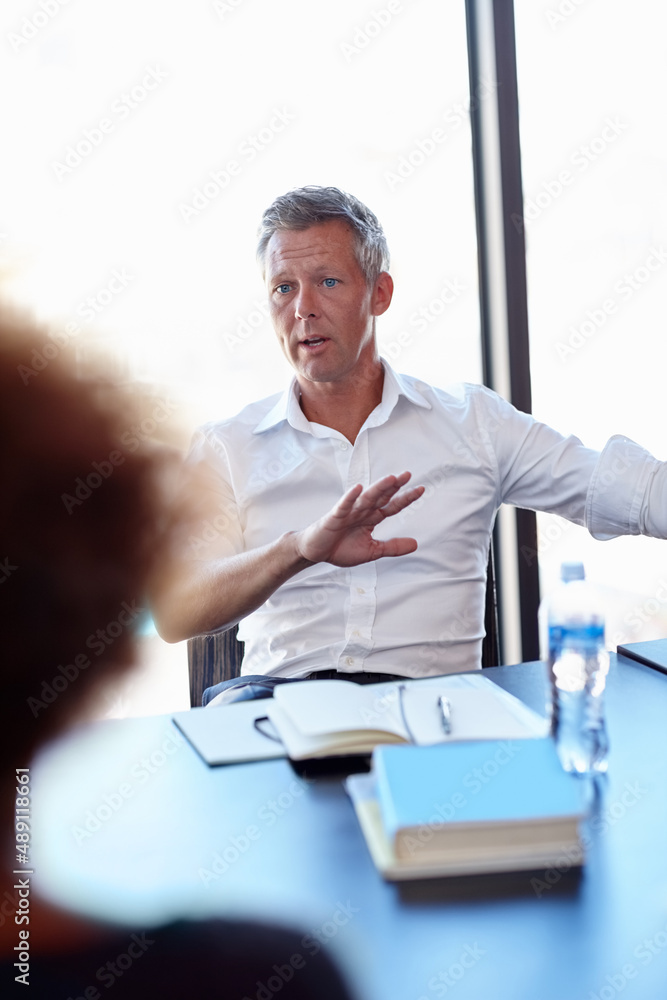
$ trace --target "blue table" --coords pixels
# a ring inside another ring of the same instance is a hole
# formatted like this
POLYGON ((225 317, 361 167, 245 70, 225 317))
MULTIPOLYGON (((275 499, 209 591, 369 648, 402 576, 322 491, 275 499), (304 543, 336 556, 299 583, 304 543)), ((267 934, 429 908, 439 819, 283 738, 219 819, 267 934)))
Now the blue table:
MULTIPOLYGON (((641 663, 612 655, 607 700, 611 747, 609 771, 585 834, 591 843, 585 869, 455 879, 397 885, 384 883, 371 862, 350 803, 338 778, 301 779, 285 759, 209 769, 166 716, 103 723, 68 734, 34 765, 34 865, 42 892, 85 913, 145 927, 180 916, 202 917, 238 913, 276 919, 301 929, 304 957, 325 946, 344 967, 362 1000, 427 1000, 450 995, 459 1000, 614 1000, 655 1000, 667 996, 667 677, 641 663)), ((545 675, 542 663, 488 669, 484 674, 540 710, 544 704, 545 675)))

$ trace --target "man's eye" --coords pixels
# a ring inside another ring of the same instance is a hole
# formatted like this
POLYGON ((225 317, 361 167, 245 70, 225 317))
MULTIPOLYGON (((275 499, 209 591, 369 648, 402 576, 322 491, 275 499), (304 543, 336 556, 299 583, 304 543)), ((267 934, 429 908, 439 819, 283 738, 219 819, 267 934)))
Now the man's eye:
POLYGON ((332 288, 338 283, 337 279, 330 278, 326 278, 323 283, 325 287, 332 288))
POLYGON ((286 294, 290 291, 291 287, 288 283, 284 283, 277 286, 277 290, 282 294, 286 294))

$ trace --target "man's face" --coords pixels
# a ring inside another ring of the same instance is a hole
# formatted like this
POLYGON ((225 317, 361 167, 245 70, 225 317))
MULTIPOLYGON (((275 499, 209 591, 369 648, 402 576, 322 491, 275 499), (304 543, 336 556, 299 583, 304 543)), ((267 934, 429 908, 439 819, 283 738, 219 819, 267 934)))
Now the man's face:
POLYGON ((341 220, 332 220, 301 231, 285 231, 274 233, 266 248, 266 279, 271 319, 282 348, 300 382, 339 382, 369 365, 377 363, 374 317, 385 311, 391 299, 391 278, 384 272, 370 288, 355 256, 352 230, 341 220))

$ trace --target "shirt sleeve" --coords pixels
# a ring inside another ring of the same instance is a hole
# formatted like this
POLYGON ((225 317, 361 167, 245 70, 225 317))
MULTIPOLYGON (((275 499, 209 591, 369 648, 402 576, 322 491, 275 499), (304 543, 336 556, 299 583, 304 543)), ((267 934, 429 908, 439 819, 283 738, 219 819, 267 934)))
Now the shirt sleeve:
POLYGON ((491 390, 484 388, 478 398, 479 412, 480 439, 486 439, 493 461, 497 464, 496 473, 498 480, 498 504, 504 503, 523 508, 558 514, 581 526, 586 526, 586 504, 590 482, 599 458, 599 453, 586 447, 576 436, 564 436, 549 426, 538 421, 531 415, 518 410, 491 390))
POLYGON ((586 447, 575 436, 563 436, 552 428, 519 411, 490 390, 483 390, 486 401, 485 427, 490 430, 498 468, 500 501, 534 510, 555 513, 587 528, 596 539, 605 540, 622 535, 643 534, 667 539, 667 463, 659 461, 643 448, 628 438, 618 435, 611 438, 601 453, 586 447))
POLYGON ((643 448, 628 438, 618 435, 610 439, 603 450, 592 476, 586 504, 586 526, 595 538, 604 540, 621 535, 643 534, 661 538, 667 538, 667 464, 659 461, 643 448))
POLYGON ((208 561, 230 557, 244 551, 244 540, 237 499, 235 495, 226 449, 210 427, 206 426, 196 431, 185 464, 185 485, 189 515, 189 529, 187 541, 187 556, 194 560, 208 561))

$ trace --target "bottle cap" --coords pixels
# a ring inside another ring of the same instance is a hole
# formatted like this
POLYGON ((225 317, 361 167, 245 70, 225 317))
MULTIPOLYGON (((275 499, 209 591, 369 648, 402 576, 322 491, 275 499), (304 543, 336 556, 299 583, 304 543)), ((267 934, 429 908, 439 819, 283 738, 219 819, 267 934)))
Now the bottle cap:
POLYGON ((565 562, 561 564, 561 580, 564 582, 569 582, 577 580, 585 580, 585 574, 583 562, 565 562))

